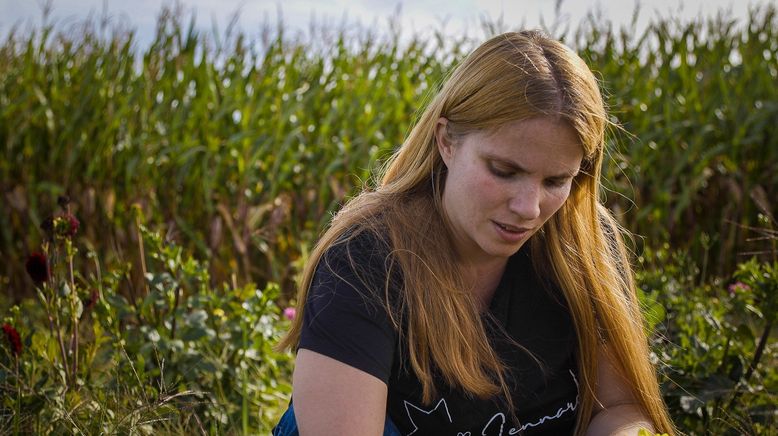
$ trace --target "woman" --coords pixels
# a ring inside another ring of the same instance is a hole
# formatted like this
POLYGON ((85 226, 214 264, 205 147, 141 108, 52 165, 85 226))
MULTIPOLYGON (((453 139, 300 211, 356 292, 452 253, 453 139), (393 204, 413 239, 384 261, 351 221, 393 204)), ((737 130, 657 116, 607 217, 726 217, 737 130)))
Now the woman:
POLYGON ((636 434, 640 428, 673 433, 674 429, 663 404, 649 354, 629 263, 616 221, 599 202, 599 183, 607 116, 596 79, 582 60, 570 49, 540 33, 532 31, 498 35, 477 48, 452 73, 402 145, 385 166, 379 188, 359 194, 338 213, 313 252, 300 284, 298 316, 280 346, 297 348, 292 404, 274 434, 328 435, 431 434, 470 435, 547 434, 636 434))

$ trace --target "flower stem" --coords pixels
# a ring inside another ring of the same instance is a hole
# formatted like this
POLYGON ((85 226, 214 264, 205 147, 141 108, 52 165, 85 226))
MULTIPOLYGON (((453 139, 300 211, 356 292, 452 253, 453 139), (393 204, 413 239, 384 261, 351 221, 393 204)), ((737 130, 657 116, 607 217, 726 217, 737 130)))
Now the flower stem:
POLYGON ((73 354, 72 377, 73 383, 76 383, 78 370, 79 338, 79 321, 75 310, 76 304, 76 299, 78 298, 75 285, 73 263, 74 254, 71 245, 70 247, 71 241, 68 241, 68 251, 67 249, 68 261, 69 277, 71 289, 70 299, 71 305, 72 329, 72 344, 73 354))
POLYGON ((17 389, 16 409, 14 417, 14 434, 20 434, 19 426, 21 418, 21 384, 19 374, 19 356, 15 354, 15 381, 17 389))
POLYGON ((62 336, 61 329, 61 324, 58 312, 54 310, 54 321, 52 326, 52 317, 49 309, 47 306, 47 310, 51 327, 56 333, 62 356, 62 361, 66 378, 66 382, 69 387, 70 375, 66 349, 64 343, 62 336))
POLYGON ((149 293, 148 285, 146 279, 147 272, 147 268, 145 260, 145 252, 143 239, 143 235, 141 229, 140 213, 139 209, 136 213, 136 225, 138 240, 139 255, 141 268, 142 277, 142 281, 144 285, 145 295, 148 295, 149 293))
POLYGON ((181 288, 180 286, 176 286, 174 293, 174 303, 172 311, 171 334, 171 340, 175 339, 176 329, 177 310, 179 303, 181 288))

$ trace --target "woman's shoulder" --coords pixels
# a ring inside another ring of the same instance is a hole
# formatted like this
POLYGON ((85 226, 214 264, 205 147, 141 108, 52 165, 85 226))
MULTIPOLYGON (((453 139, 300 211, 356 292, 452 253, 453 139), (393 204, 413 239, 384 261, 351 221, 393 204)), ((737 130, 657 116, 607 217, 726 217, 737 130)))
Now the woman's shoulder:
POLYGON ((335 239, 325 250, 322 257, 323 260, 335 260, 344 258, 348 258, 361 265, 370 263, 387 258, 391 251, 390 244, 385 232, 375 228, 357 227, 352 227, 335 239))
POLYGON ((334 240, 324 251, 318 263, 312 285, 316 287, 334 281, 349 284, 351 288, 361 294, 375 294, 379 290, 385 290, 387 284, 393 284, 395 273, 390 255, 391 249, 387 237, 375 229, 365 228, 352 228, 334 240), (393 280, 386 280, 391 276, 393 280))
POLYGON ((306 300, 299 346, 314 351, 371 374, 386 383, 389 378, 397 339, 394 324, 386 306, 388 287, 387 274, 385 268, 386 251, 379 235, 358 231, 343 234, 328 245, 320 258, 310 284, 306 300))

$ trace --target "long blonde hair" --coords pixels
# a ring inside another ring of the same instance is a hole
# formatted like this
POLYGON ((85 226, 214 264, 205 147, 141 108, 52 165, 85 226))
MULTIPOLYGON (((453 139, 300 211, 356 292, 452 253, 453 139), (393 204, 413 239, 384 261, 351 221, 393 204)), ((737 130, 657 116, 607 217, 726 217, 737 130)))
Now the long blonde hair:
POLYGON ((557 284, 566 297, 577 334, 581 385, 577 432, 584 432, 594 407, 599 345, 604 340, 637 400, 658 431, 675 432, 663 402, 649 352, 627 252, 621 236, 623 231, 599 200, 600 181, 607 116, 596 79, 582 59, 569 48, 535 30, 498 35, 478 47, 453 72, 420 117, 404 143, 382 169, 380 183, 375 190, 366 190, 342 207, 314 249, 305 268, 298 295, 298 315, 279 348, 298 346, 308 288, 322 255, 331 245, 367 230, 390 246, 390 265, 400 269, 403 282, 398 296, 390 297, 388 273, 384 302, 407 347, 409 364, 423 386, 423 400, 430 403, 436 394, 433 371, 441 375, 445 382, 481 398, 502 395, 512 405, 504 376, 506 367, 489 344, 474 296, 467 291, 441 202, 446 173, 434 135, 436 122, 441 116, 449 120, 448 134, 459 137, 475 131, 492 131, 512 121, 544 116, 564 120, 577 132, 585 157, 566 204, 529 241, 534 268, 557 284))

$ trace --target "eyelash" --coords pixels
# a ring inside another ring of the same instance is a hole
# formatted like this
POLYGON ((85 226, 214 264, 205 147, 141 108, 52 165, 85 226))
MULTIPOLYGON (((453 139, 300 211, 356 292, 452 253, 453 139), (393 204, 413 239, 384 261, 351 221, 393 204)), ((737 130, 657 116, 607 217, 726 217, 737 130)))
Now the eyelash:
POLYGON ((513 171, 503 171, 497 168, 492 164, 489 164, 489 169, 496 177, 507 179, 513 176, 516 173, 513 171))
POLYGON ((567 181, 566 179, 561 179, 557 180, 549 180, 545 183, 549 186, 553 188, 560 188, 566 185, 567 181))
MULTIPOLYGON (((515 175, 515 171, 503 171, 497 168, 493 164, 489 163, 489 169, 492 174, 500 178, 505 179, 509 179, 515 175)), ((553 188, 561 188, 567 183, 568 179, 550 179, 545 181, 546 185, 553 188)))

